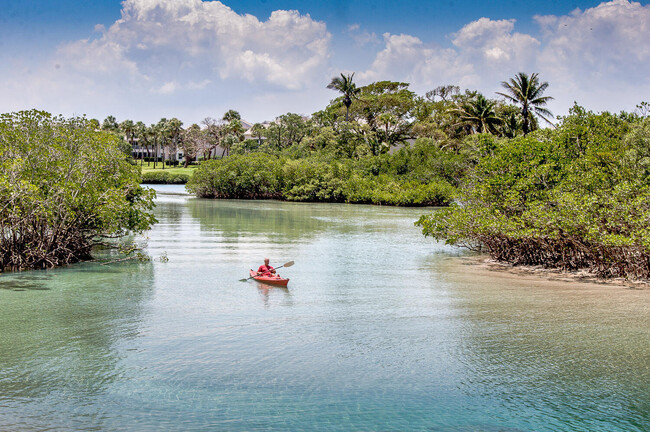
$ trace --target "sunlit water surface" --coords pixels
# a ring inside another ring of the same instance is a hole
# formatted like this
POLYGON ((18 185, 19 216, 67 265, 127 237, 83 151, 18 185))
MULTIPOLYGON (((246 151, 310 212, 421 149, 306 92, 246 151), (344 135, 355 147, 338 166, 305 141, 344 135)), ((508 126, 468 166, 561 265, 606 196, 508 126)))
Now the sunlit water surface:
POLYGON ((182 187, 160 187, 156 211, 159 222, 146 236, 146 251, 154 258, 168 256, 169 262, 85 263, 51 271, 0 275, 0 430, 14 431, 307 430, 340 431, 650 431, 650 291, 613 286, 562 282, 490 272, 466 264, 458 250, 424 239, 412 222, 425 210, 351 205, 201 200, 178 194, 182 187), (288 289, 265 286, 253 281, 239 281, 267 255, 276 266, 293 259, 296 265, 279 273, 291 279, 288 289))

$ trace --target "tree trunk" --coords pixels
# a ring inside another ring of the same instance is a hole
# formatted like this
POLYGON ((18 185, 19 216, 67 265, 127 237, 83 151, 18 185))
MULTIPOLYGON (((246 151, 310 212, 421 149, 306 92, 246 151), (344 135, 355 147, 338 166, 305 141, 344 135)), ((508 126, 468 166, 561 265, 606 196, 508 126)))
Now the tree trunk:
POLYGON ((522 129, 523 127, 524 136, 528 135, 529 129, 529 113, 527 105, 524 105, 522 110, 523 122, 522 129))

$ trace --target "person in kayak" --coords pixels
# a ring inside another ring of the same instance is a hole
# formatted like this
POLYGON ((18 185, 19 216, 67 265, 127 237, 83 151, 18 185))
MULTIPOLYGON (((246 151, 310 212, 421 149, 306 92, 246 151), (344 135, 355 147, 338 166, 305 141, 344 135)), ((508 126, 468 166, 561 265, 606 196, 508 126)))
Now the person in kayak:
POLYGON ((269 258, 264 258, 264 264, 259 267, 257 271, 258 275, 262 275, 263 274, 267 275, 274 274, 276 273, 275 269, 269 264, 269 258))

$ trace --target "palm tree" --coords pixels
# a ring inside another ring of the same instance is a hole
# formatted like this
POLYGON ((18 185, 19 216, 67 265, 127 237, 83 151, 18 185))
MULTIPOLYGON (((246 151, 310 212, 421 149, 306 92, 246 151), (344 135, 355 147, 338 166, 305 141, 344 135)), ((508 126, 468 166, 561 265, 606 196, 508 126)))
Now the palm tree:
POLYGON ((111 115, 109 115, 104 120, 101 126, 101 129, 104 130, 112 132, 116 132, 117 131, 119 127, 115 117, 111 115))
POLYGON ((542 107, 555 98, 542 95, 549 85, 548 82, 540 83, 537 72, 529 76, 525 73, 519 72, 516 76, 508 81, 502 82, 502 86, 506 89, 506 93, 496 92, 501 96, 505 97, 508 101, 521 106, 521 112, 523 120, 523 131, 525 135, 532 130, 531 125, 535 125, 534 115, 537 115, 551 125, 554 125, 547 117, 554 117, 550 111, 542 107))
MULTIPOLYGON (((161 118, 158 123, 154 126, 155 135, 158 145, 157 150, 159 147, 162 152, 162 169, 165 170, 165 151, 167 140, 167 135, 166 131, 168 120, 165 118, 161 118)), ((158 154, 158 149, 156 153, 158 154)), ((155 169, 155 163, 154 166, 155 169)))
POLYGON ((251 128, 251 132, 253 137, 257 138, 258 144, 258 146, 261 146, 262 142, 262 138, 263 138, 266 131, 266 129, 263 125, 259 123, 255 123, 251 128))
POLYGON ((179 143, 181 138, 182 130, 182 126, 183 122, 176 118, 172 118, 165 123, 164 132, 167 136, 167 143, 169 148, 168 153, 169 158, 175 163, 179 143), (174 155, 172 158, 172 154, 174 155))
POLYGON ((451 110, 459 115, 461 123, 469 125, 475 133, 496 133, 496 125, 503 122, 498 116, 495 111, 496 102, 488 99, 479 93, 475 98, 471 99, 460 106, 451 110))
POLYGON ((233 144, 243 141, 245 131, 240 120, 238 119, 233 119, 228 123, 224 127, 225 136, 221 143, 222 148, 223 146, 222 159, 224 155, 229 155, 229 151, 233 144))
POLYGON ((353 81, 354 73, 346 76, 341 73, 341 77, 334 77, 331 81, 327 88, 339 91, 344 97, 343 102, 346 107, 346 122, 350 121, 349 120, 349 109, 352 103, 352 98, 356 96, 360 91, 356 86, 353 81))
POLYGON ((224 114, 222 118, 223 121, 230 122, 234 120, 241 120, 241 116, 239 112, 235 110, 231 109, 224 113, 224 114))
POLYGON ((124 134, 124 136, 131 147, 131 153, 134 154, 134 159, 136 153, 133 147, 135 142, 135 123, 131 120, 125 120, 118 125, 120 132, 124 134))
POLYGON ((145 124, 141 121, 138 121, 133 128, 133 133, 140 149, 141 159, 141 167, 143 163, 145 153, 144 150, 146 150, 147 157, 150 156, 147 128, 145 124))

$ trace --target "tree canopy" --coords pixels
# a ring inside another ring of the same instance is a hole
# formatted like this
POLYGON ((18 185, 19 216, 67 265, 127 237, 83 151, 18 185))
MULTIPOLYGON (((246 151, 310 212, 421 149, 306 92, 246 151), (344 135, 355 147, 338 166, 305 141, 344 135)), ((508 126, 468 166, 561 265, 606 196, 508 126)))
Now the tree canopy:
POLYGON ((140 176, 139 168, 132 164, 128 146, 126 153, 121 141, 113 134, 95 130, 93 125, 85 118, 68 118, 56 117, 44 112, 34 110, 0 115, 0 270, 13 269, 46 268, 88 259, 93 245, 108 237, 119 237, 131 232, 141 232, 149 228, 155 220, 150 211, 153 205, 153 193, 139 186, 140 176))

